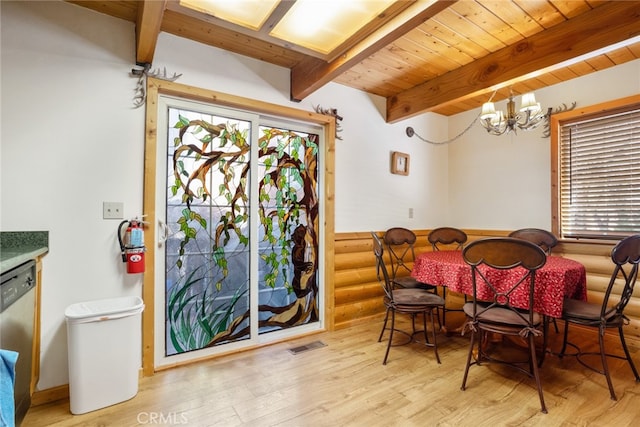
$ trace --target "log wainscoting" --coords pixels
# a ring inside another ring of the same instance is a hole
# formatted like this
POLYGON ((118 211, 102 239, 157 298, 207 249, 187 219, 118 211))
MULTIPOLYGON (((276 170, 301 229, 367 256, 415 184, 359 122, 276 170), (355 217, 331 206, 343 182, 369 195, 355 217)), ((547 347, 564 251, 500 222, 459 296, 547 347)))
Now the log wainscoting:
MULTIPOLYGON (((336 329, 347 327, 374 319, 378 320, 384 313, 384 307, 382 303, 382 289, 376 278, 375 259, 372 250, 372 240, 370 232, 335 233, 334 310, 334 325, 336 329)), ((613 270, 610 254, 611 250, 617 242, 591 242, 561 241, 553 250, 553 254, 576 260, 586 266, 587 276, 588 300, 594 302, 601 301, 613 270)), ((634 291, 632 300, 627 307, 626 313, 631 323, 625 327, 625 336, 630 339, 640 341, 640 284, 634 291)), ((507 236, 510 231, 488 230, 465 230, 469 237, 468 242, 487 237, 507 236)), ((416 255, 432 250, 426 238, 430 230, 414 230, 417 236, 416 255)), ((447 292, 447 306, 458 306, 463 300, 461 295, 447 292)), ((461 323, 461 316, 447 316, 447 322, 461 323)), ((379 230, 378 235, 382 236, 383 232, 379 230)))

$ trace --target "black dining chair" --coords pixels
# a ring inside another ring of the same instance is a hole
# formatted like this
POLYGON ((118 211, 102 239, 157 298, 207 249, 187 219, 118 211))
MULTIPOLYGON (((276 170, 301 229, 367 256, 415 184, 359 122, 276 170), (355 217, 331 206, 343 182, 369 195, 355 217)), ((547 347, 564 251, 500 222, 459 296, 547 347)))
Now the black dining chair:
POLYGON ((375 232, 371 232, 373 240, 373 250, 376 260, 376 271, 377 277, 384 291, 383 300, 386 310, 383 326, 378 341, 380 342, 387 327, 388 319, 391 314, 391 324, 389 328, 389 337, 385 354, 382 365, 386 365, 390 349, 393 344, 394 332, 402 333, 409 339, 401 344, 407 344, 415 341, 415 336, 422 332, 424 339, 424 346, 433 347, 437 362, 441 364, 437 349, 436 332, 433 312, 444 306, 444 300, 438 295, 419 288, 397 288, 391 280, 383 258, 384 250, 382 242, 375 232), (412 329, 410 333, 396 328, 396 313, 411 315, 412 329), (423 321, 423 330, 416 330, 415 319, 417 315, 422 315, 423 321), (427 317, 429 317, 432 331, 432 343, 429 339, 427 329, 427 317))
POLYGON ((624 338, 623 327, 630 322, 623 312, 631 299, 638 274, 638 265, 640 261, 640 234, 627 237, 619 242, 613 249, 611 253, 614 268, 603 298, 601 302, 592 302, 570 299, 564 301, 562 318, 565 322, 563 345, 559 357, 564 357, 568 344, 578 351, 573 354, 582 365, 605 376, 612 400, 617 400, 613 386, 607 361, 608 357, 626 360, 634 374, 636 382, 640 382, 640 377, 631 357, 624 338), (582 352, 576 344, 568 342, 569 324, 574 324, 597 329, 599 352, 582 352), (620 343, 625 355, 609 353, 605 346, 605 335, 606 329, 618 329, 620 343), (599 355, 602 369, 597 368, 586 362, 583 357, 588 355, 599 355))
MULTIPOLYGON (((396 287, 407 288, 418 288, 437 294, 438 290, 436 284, 429 284, 421 282, 411 276, 411 272, 415 259, 415 245, 417 240, 417 236, 412 230, 401 227, 393 227, 385 231, 383 239, 388 252, 391 269, 391 280, 396 287)), ((441 322, 439 311, 437 314, 439 328, 442 329, 443 322, 441 322)))
POLYGON ((469 330, 471 334, 469 349, 461 389, 465 391, 470 366, 494 363, 509 366, 535 379, 538 391, 542 413, 547 413, 543 395, 539 371, 539 364, 536 352, 535 337, 542 335, 544 339, 543 349, 546 349, 546 324, 543 320, 543 316, 534 311, 534 292, 536 272, 546 263, 546 255, 542 249, 533 243, 519 239, 505 237, 483 239, 472 242, 463 249, 463 258, 471 267, 473 292, 472 301, 465 304, 463 309, 468 318, 463 331, 469 330), (493 333, 527 339, 528 354, 526 359, 502 357, 488 352, 484 344, 487 340, 488 335, 493 333), (512 305, 511 297, 518 288, 524 288, 528 295, 528 309, 519 308, 512 305), (506 282, 499 280, 502 276, 498 270, 515 270, 519 271, 519 280, 506 282), (494 298, 489 301, 479 301, 476 295, 479 286, 488 286, 494 298), (473 351, 477 344, 477 355, 472 363, 473 351))
POLYGON ((552 233, 546 230, 537 228, 523 228, 510 232, 509 237, 518 238, 529 241, 541 247, 547 255, 551 254, 552 250, 558 243, 556 236, 552 233))
MULTIPOLYGON (((446 248, 456 250, 462 250, 463 246, 467 241, 468 237, 464 231, 460 229, 452 227, 440 227, 434 229, 428 234, 427 239, 431 245, 433 251, 438 251, 446 248)), ((458 312, 462 312, 462 308, 446 308, 446 298, 447 288, 443 285, 443 298, 445 301, 445 306, 442 310, 442 325, 446 326, 446 313, 450 311, 458 312)), ((466 294, 464 297, 464 303, 468 302, 466 294)))
MULTIPOLYGON (((523 228, 510 232, 509 237, 518 238, 532 242, 542 248, 548 256, 551 255, 552 250, 558 244, 558 240, 554 234, 546 230, 537 228, 523 228)), ((556 334, 560 332, 555 318, 551 318, 555 329, 556 334)), ((548 317, 545 321, 549 321, 548 317)))
POLYGON ((403 288, 421 288, 437 294, 437 286, 429 284, 421 283, 411 276, 411 271, 415 258, 415 244, 418 238, 413 231, 402 227, 393 227, 385 231, 383 239, 387 249, 391 268, 391 281, 397 286, 403 288))

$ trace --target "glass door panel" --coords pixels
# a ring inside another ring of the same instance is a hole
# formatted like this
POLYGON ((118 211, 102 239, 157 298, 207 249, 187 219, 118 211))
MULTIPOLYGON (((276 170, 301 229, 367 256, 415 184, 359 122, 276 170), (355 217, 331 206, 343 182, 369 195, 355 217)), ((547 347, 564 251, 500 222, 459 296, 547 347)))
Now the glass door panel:
POLYGON ((166 223, 166 238, 156 257, 156 338, 156 367, 217 353, 217 348, 238 348, 266 341, 259 337, 267 333, 277 340, 286 329, 286 337, 321 327, 319 274, 320 190, 318 179, 318 149, 320 128, 296 123, 293 131, 285 121, 274 119, 266 120, 258 115, 180 100, 161 98, 159 116, 158 169, 165 178, 158 180, 158 201, 156 214, 166 223))

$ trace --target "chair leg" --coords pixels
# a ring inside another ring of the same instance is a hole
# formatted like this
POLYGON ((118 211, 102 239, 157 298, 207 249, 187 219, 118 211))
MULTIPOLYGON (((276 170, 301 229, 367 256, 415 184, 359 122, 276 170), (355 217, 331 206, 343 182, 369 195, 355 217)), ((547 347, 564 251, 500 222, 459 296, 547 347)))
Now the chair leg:
MULTIPOLYGON (((436 358, 438 364, 442 364, 441 363, 438 352, 436 337, 435 323, 434 320, 433 309, 428 311, 430 312, 429 313, 432 327, 433 345, 434 351, 436 358)), ((425 337, 426 335, 426 319, 425 321, 425 337)), ((426 318, 426 314, 424 314, 425 319, 426 318)), ((437 308, 434 309, 437 310, 437 308)))
MULTIPOLYGON (((547 350, 548 339, 549 321, 547 316, 545 316, 543 320, 543 338, 542 351, 541 356, 538 362, 538 367, 541 367, 545 359, 546 354, 547 350)), ((552 320, 555 322, 555 319, 552 320)), ((556 323, 556 327, 557 329, 557 325, 556 323)))
POLYGON ((610 376, 605 349, 604 342, 604 329, 600 328, 598 333, 599 337, 599 345, 602 365, 604 374, 606 378, 610 393, 611 400, 617 401, 617 399, 613 386, 610 376))
MULTIPOLYGON (((463 392, 466 388, 466 383, 468 375, 469 369, 471 363, 471 359, 475 342, 475 340, 476 332, 472 330, 471 333, 470 343, 469 348, 468 355, 462 382, 461 389, 463 392)), ((478 357, 480 356, 479 354, 478 357)))
MULTIPOLYGON (((425 311, 423 314, 422 312, 423 322, 423 333, 425 341, 425 344, 429 345, 430 343, 428 335, 427 325, 426 318, 427 320, 427 315, 425 311)), ((432 326, 435 327, 433 323, 433 316, 431 319, 432 326)))
POLYGON ((618 327, 618 329, 621 342, 625 355, 630 366, 634 374, 636 381, 636 382, 640 382, 640 377, 631 357, 627 346, 626 343, 623 332, 622 325, 618 327))
POLYGON ((538 390, 541 407, 541 410, 544 414, 548 413, 545 405, 539 372, 538 365, 536 358, 535 336, 530 333, 528 338, 531 363, 532 372, 536 382, 538 390))
POLYGON ((622 326, 618 326, 618 332, 620 335, 620 341, 622 344, 622 348, 624 351, 625 356, 627 356, 627 361, 629 362, 629 366, 631 366, 631 369, 636 378, 636 382, 640 382, 640 376, 638 375, 638 371, 631 358, 631 354, 629 354, 629 350, 627 347, 627 343, 624 338, 624 334, 622 331, 622 326))
POLYGON ((562 358, 565 354, 567 343, 568 338, 569 322, 565 320, 563 342, 562 348, 559 354, 559 357, 562 358))
POLYGON ((381 342, 384 332, 386 328, 387 323, 389 314, 389 308, 387 308, 385 315, 383 326, 379 337, 378 342, 381 342))
MULTIPOLYGON (((430 344, 428 336, 427 325, 426 318, 427 316, 425 311, 423 314, 422 312, 423 322, 423 333, 425 341, 425 345, 429 345, 430 344)), ((433 326, 433 316, 431 319, 433 326)))
POLYGON ((395 311, 391 310, 391 326, 389 335, 389 339, 385 355, 383 362, 383 365, 386 365, 388 356, 392 342, 393 338, 393 334, 395 326, 395 311))
POLYGON ((442 287, 443 291, 443 299, 445 302, 445 303, 442 308, 442 324, 439 325, 442 330, 442 328, 443 326, 446 330, 446 310, 447 312, 446 305, 446 289, 448 289, 444 286, 442 287))
POLYGON ((411 337, 413 337, 415 335, 416 331, 415 323, 415 319, 417 315, 418 314, 415 313, 411 314, 412 324, 412 332, 411 337))

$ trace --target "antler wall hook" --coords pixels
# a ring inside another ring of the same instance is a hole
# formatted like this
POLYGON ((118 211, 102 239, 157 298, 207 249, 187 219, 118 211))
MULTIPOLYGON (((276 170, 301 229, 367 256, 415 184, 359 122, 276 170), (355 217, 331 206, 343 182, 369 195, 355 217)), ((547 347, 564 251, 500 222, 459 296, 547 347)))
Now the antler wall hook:
POLYGON ((576 106, 575 100, 571 105, 572 106, 567 106, 567 104, 563 103, 562 106, 557 107, 554 109, 550 108, 545 118, 542 138, 550 137, 550 121, 551 115, 567 111, 573 110, 576 106))
POLYGON ((313 107, 316 112, 322 114, 334 117, 336 120, 336 133, 335 138, 339 140, 343 140, 342 139, 337 133, 342 131, 342 129, 340 125, 339 122, 343 120, 343 117, 339 115, 336 108, 333 108, 325 109, 318 105, 313 107))
POLYGON ((162 74, 159 68, 151 72, 151 64, 147 63, 143 64, 143 69, 131 69, 131 75, 139 78, 136 86, 135 93, 133 98, 134 108, 138 108, 146 103, 146 81, 147 77, 152 77, 168 81, 174 81, 183 75, 175 73, 171 76, 167 75, 166 67, 164 66, 162 74))

